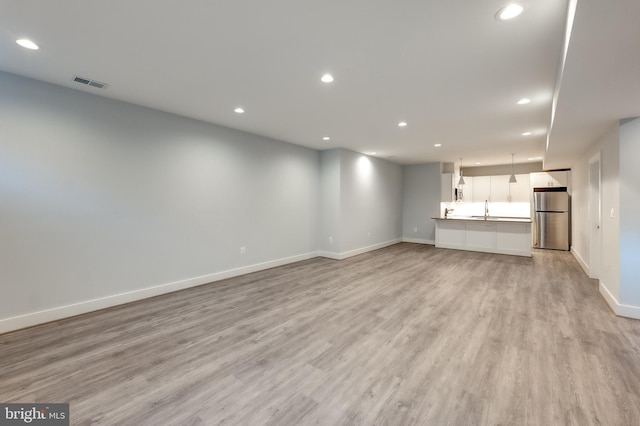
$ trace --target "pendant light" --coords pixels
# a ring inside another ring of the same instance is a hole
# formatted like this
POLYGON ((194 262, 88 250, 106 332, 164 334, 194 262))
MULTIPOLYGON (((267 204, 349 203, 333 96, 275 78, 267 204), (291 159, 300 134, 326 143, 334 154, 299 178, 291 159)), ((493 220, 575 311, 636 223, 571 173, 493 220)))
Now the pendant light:
POLYGON ((458 182, 458 185, 464 185, 465 183, 463 176, 462 163, 462 158, 460 158, 460 178, 458 182))
POLYGON ((513 165, 514 153, 512 153, 511 169, 512 173, 509 179, 509 183, 517 183, 517 180, 513 171, 513 165))

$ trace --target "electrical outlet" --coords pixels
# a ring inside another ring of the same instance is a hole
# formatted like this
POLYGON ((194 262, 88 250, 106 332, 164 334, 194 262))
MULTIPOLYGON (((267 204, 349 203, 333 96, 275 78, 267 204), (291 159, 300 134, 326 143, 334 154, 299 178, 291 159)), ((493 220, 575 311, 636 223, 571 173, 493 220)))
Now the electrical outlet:
POLYGON ((246 254, 246 247, 242 246, 241 248, 240 246, 240 254, 246 254))
POLYGON ((329 238, 329 243, 332 244, 333 244, 333 238, 331 235, 329 238))
POLYGON ((615 217, 615 211, 613 207, 610 211, 610 217, 613 218, 615 217))
POLYGON ((418 232, 418 228, 416 227, 414 227, 413 230, 414 233, 417 233, 418 232))
POLYGON ((368 238, 372 237, 371 236, 371 234, 369 231, 367 234, 368 238))

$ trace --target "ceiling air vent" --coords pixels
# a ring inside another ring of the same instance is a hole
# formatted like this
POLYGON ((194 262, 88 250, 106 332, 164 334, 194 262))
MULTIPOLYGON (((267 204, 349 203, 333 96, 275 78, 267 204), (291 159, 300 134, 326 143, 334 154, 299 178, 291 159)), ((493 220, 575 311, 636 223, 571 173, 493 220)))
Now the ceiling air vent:
POLYGON ((108 87, 108 84, 102 83, 97 81, 82 77, 78 76, 75 76, 73 80, 75 82, 86 85, 101 89, 104 89, 108 87))

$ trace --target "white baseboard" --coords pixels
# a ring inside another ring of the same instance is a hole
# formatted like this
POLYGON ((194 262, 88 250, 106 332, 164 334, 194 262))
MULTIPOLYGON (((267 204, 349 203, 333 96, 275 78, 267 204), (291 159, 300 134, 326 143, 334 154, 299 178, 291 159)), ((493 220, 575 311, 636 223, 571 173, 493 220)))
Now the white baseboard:
POLYGON ((431 245, 435 245, 435 240, 421 239, 417 238, 413 238, 403 237, 402 242, 416 243, 421 244, 431 245))
POLYGON ((237 268, 179 281, 90 300, 27 314, 0 320, 0 334, 90 312, 123 304, 209 283, 296 262, 313 258, 318 256, 317 251, 304 254, 237 268))
POLYGON ((640 321, 640 307, 628 305, 620 305, 622 304, 618 305, 618 310, 616 313, 616 315, 623 317, 634 319, 639 319, 640 321))
POLYGON ((337 260, 341 260, 361 254, 371 251, 386 247, 402 242, 402 239, 396 239, 368 246, 349 251, 340 253, 323 251, 318 252, 318 256, 337 260))
POLYGON ((590 276, 590 269, 589 267, 577 250, 576 250, 574 246, 571 247, 571 252, 588 277, 590 276))
POLYGON ((325 251, 319 251, 318 254, 318 256, 335 260, 341 260, 340 253, 331 252, 325 251))
POLYGON ((599 287, 599 291, 607 303, 614 313, 618 316, 635 319, 640 319, 640 307, 633 306, 629 305, 621 305, 602 282, 600 282, 599 287))
POLYGON ((616 299, 610 292, 602 282, 600 282, 599 285, 599 291, 605 301, 611 309, 617 316, 617 306, 619 305, 616 299))
POLYGON ((518 250, 497 248, 477 247, 465 245, 463 246, 450 244, 438 243, 435 247, 441 248, 458 250, 465 251, 482 252, 486 253, 499 254, 527 257, 532 257, 532 252, 530 247, 524 250, 518 250))
POLYGON ((144 299, 218 281, 250 273, 309 259, 320 256, 338 260, 344 259, 399 243, 402 239, 396 239, 341 253, 323 252, 313 252, 242 267, 210 274, 123 293, 85 301, 63 306, 3 319, 0 319, 0 334, 83 314, 94 311, 144 299))

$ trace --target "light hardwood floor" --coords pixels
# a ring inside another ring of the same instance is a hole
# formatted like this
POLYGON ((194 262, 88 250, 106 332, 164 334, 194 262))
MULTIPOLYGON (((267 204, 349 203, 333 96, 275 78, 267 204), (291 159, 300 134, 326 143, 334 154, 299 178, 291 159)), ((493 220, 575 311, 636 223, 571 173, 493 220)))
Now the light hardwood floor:
POLYGON ((640 321, 615 317, 598 293, 596 281, 588 279, 568 252, 538 251, 530 258, 437 249, 431 246, 404 243, 341 261, 318 258, 207 285, 0 336, 0 402, 70 402, 72 424, 141 425, 206 425, 221 424, 336 425, 640 425, 640 321))

